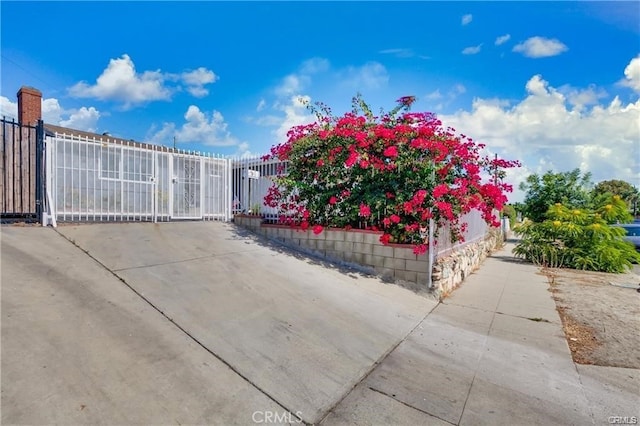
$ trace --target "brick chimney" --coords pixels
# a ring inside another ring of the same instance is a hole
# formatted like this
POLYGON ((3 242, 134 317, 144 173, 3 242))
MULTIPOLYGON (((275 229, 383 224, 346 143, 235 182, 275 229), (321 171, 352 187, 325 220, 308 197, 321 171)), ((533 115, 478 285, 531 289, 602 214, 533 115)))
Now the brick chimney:
POLYGON ((17 93, 18 103, 18 120, 20 124, 27 125, 36 125, 38 121, 42 118, 42 93, 38 90, 32 87, 22 86, 17 93))

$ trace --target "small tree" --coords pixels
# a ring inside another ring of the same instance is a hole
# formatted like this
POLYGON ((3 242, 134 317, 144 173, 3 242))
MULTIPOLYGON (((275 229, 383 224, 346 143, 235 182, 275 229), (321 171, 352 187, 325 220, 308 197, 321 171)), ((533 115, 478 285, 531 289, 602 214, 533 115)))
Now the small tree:
POLYGON ((527 222, 515 230, 522 238, 513 251, 515 255, 545 267, 566 267, 585 270, 620 273, 632 267, 632 262, 640 262, 640 256, 632 244, 624 240, 625 230, 619 227, 613 227, 608 224, 629 221, 630 216, 625 203, 619 196, 613 196, 603 205, 596 210, 574 209, 558 203, 549 208, 545 215, 548 219, 541 222, 527 222))
POLYGON ((618 180, 606 180, 598 183, 594 188, 591 193, 594 204, 601 204, 602 200, 613 195, 617 195, 621 197, 621 199, 627 203, 629 210, 633 211, 634 216, 637 212, 637 206, 640 196, 640 192, 632 185, 626 181, 618 180))
POLYGON ((536 174, 533 174, 527 177, 526 181, 521 183, 519 188, 526 192, 523 211, 524 215, 529 219, 535 222, 541 222, 546 219, 546 214, 549 208, 556 203, 560 203, 571 208, 585 208, 589 206, 589 188, 591 185, 591 176, 589 172, 582 175, 579 169, 574 169, 573 171, 560 173, 547 172, 541 177, 536 174))

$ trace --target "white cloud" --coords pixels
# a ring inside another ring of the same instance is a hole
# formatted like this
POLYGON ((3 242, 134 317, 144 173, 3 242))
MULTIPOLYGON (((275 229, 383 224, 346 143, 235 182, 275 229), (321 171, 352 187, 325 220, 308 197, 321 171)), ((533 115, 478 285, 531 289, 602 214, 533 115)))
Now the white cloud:
POLYGON ((481 45, 467 47, 462 50, 462 54, 467 55, 471 55, 479 53, 481 50, 482 44, 479 44, 481 45))
POLYGON ((145 102, 159 100, 169 100, 172 91, 164 85, 165 78, 160 71, 146 71, 141 74, 137 73, 133 62, 128 55, 124 54, 121 58, 111 59, 108 66, 97 79, 95 85, 90 85, 83 81, 76 84, 69 89, 69 93, 73 96, 83 98, 95 98, 103 100, 113 100, 123 102, 125 107, 145 102))
POLYGON ((373 61, 365 64, 359 67, 352 66, 348 67, 344 73, 344 84, 357 88, 368 88, 375 89, 384 86, 388 83, 389 76, 385 67, 378 62, 373 61))
POLYGON ((108 101, 121 102, 125 108, 152 101, 169 100, 175 92, 182 88, 176 82, 184 83, 187 92, 196 97, 202 97, 208 95, 209 91, 205 86, 218 80, 218 76, 212 71, 202 67, 179 74, 164 73, 159 70, 151 71, 137 72, 133 61, 127 54, 123 54, 121 58, 111 59, 107 67, 96 80, 95 84, 90 84, 85 81, 81 81, 69 88, 69 95, 80 98, 93 98, 108 101), (169 82, 174 82, 173 86, 168 85, 169 82))
POLYGON ((185 122, 178 128, 175 123, 164 123, 162 127, 159 131, 155 131, 155 127, 149 130, 147 139, 151 142, 166 145, 172 145, 174 136, 177 143, 183 143, 187 142, 213 146, 231 146, 240 144, 238 140, 232 136, 222 114, 215 110, 210 114, 203 112, 195 104, 188 107, 184 116, 185 122))
POLYGON ((13 102, 6 97, 0 95, 0 116, 8 118, 12 118, 17 120, 18 116, 17 109, 17 102, 13 102))
POLYGON ((461 21, 461 25, 465 26, 472 22, 473 18, 472 14, 466 14, 462 16, 461 21))
POLYGON ((277 95, 282 96, 289 96, 293 94, 298 93, 302 90, 303 86, 303 80, 307 79, 303 76, 299 76, 295 74, 290 74, 283 78, 282 82, 276 87, 275 91, 277 95))
POLYGON ((436 90, 426 95, 425 98, 429 100, 437 100, 442 98, 443 97, 439 89, 436 89, 436 90))
POLYGON ((261 99, 256 107, 256 111, 258 112, 262 111, 265 107, 266 106, 266 102, 265 99, 261 99))
POLYGON ((94 107, 87 107, 83 106, 78 109, 71 109, 67 110, 61 107, 59 101, 55 98, 42 99, 42 118, 45 123, 50 124, 59 125, 63 127, 91 132, 96 132, 98 120, 101 116, 100 112, 94 107))
POLYGON ((300 68, 300 73, 305 74, 315 74, 325 72, 329 69, 330 65, 329 61, 324 58, 314 57, 303 62, 300 68))
POLYGON ((267 115, 260 117, 254 121, 256 125, 265 126, 276 126, 280 124, 282 120, 282 117, 275 115, 267 115))
POLYGON ((80 109, 76 110, 69 115, 68 119, 58 122, 61 126, 79 130, 84 130, 90 132, 96 132, 96 125, 100 115, 99 111, 93 107, 81 107, 80 109))
POLYGON ((315 116, 307 110, 306 106, 311 100, 309 96, 303 95, 291 96, 287 103, 278 105, 278 109, 285 113, 284 117, 281 121, 279 127, 273 131, 277 143, 281 143, 287 141, 287 133, 292 127, 300 125, 312 123, 316 120, 315 116))
POLYGON ((407 58, 412 57, 415 55, 412 49, 406 48, 394 48, 390 49, 385 49, 378 52, 381 54, 388 54, 393 55, 399 58, 407 58))
MULTIPOLYGON (((42 100, 41 108, 43 121, 48 124, 58 125, 73 129, 94 132, 96 131, 97 122, 101 115, 99 111, 93 107, 83 107, 76 109, 64 110, 56 98, 48 98, 42 100)), ((18 111, 17 102, 13 102, 4 96, 0 96, 0 115, 10 118, 18 119, 18 111)))
POLYGON ((232 155, 232 157, 239 158, 254 158, 260 156, 261 154, 250 151, 250 146, 247 142, 243 142, 239 144, 238 145, 236 152, 232 155))
MULTIPOLYGON (((543 173, 550 169, 557 172, 568 171, 578 167, 584 172, 592 172, 594 182, 609 179, 621 179, 636 185, 640 182, 640 134, 638 130, 638 117, 640 113, 640 100, 625 104, 617 97, 607 104, 593 104, 599 97, 599 89, 592 87, 580 91, 576 89, 568 95, 552 87, 537 74, 526 83, 527 97, 514 104, 504 100, 474 99, 471 111, 459 111, 455 114, 439 116, 445 125, 454 127, 460 132, 470 135, 504 158, 522 160, 526 169, 509 172, 509 179, 516 189, 519 182, 530 173, 543 173)), ((523 195, 516 190, 512 199, 521 200, 523 195)))
POLYGON ((209 94, 209 90, 203 86, 213 83, 219 79, 219 78, 214 72, 203 67, 197 69, 192 71, 182 73, 181 76, 182 81, 187 85, 187 91, 195 97, 203 97, 209 94))
POLYGON ((549 39, 538 36, 528 38, 525 42, 517 44, 513 49, 514 52, 522 53, 525 56, 531 58, 538 58, 556 56, 568 50, 568 47, 557 39, 549 39))
POLYGON ((455 84, 444 94, 438 89, 424 96, 424 98, 430 102, 429 107, 431 111, 439 111, 452 104, 455 100, 459 96, 467 92, 467 88, 462 84, 459 83, 455 84))
POLYGON ((47 99, 43 99, 41 104, 42 112, 42 118, 44 122, 49 124, 60 125, 61 117, 63 113, 63 109, 60 105, 58 100, 54 98, 47 99))
POLYGON ((595 85, 591 85, 585 89, 577 88, 567 85, 565 85, 558 88, 558 91, 564 95, 569 103, 576 109, 581 111, 586 107, 592 105, 596 105, 600 99, 607 97, 607 93, 604 89, 596 87, 595 85))
POLYGON ((638 56, 632 59, 627 66, 624 71, 625 78, 619 82, 624 86, 629 87, 636 92, 640 93, 640 54, 638 56))
POLYGON ((505 43, 510 40, 511 37, 510 34, 506 34, 496 38, 495 43, 496 46, 501 45, 505 43))
POLYGON ((459 95, 457 94, 462 94, 466 92, 466 87, 463 85, 459 83, 457 84, 455 84, 453 88, 451 93, 455 96, 459 95))
POLYGON ((275 89, 275 94, 281 98, 288 97, 300 93, 310 84, 312 75, 328 71, 330 67, 330 63, 327 59, 316 57, 303 61, 297 72, 292 73, 284 77, 280 83, 275 89))
POLYGON ((407 48, 393 48, 389 49, 385 49, 378 52, 379 54, 392 55, 398 58, 402 58, 403 59, 417 57, 421 59, 432 59, 429 56, 421 54, 416 53, 413 49, 407 48))

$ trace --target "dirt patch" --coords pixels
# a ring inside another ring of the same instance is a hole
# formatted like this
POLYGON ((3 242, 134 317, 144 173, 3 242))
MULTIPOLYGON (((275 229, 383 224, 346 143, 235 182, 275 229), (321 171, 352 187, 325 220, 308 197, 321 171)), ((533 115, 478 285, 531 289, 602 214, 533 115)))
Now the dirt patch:
POLYGON ((640 294, 636 290, 640 284, 640 276, 634 273, 612 274, 561 269, 547 269, 542 272, 548 277, 572 355, 575 363, 640 369, 640 294))

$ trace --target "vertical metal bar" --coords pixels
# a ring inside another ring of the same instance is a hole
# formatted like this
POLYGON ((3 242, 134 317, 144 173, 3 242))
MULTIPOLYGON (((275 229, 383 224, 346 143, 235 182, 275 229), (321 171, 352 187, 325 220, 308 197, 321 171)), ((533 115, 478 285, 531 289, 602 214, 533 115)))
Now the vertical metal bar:
MULTIPOLYGON (((106 178, 110 177, 109 169, 110 163, 110 158, 108 144, 103 143, 102 138, 100 140, 100 161, 101 169, 100 173, 101 183, 101 188, 106 185, 107 202, 106 213, 106 220, 110 222, 111 202, 111 181, 107 179, 103 181, 102 178, 106 166, 106 178), (106 155, 104 157, 102 153, 106 151, 106 155), (107 161, 103 161, 104 158, 107 161)), ((100 210, 104 213, 104 207, 100 210)))
MULTIPOLYGON (((129 169, 129 173, 127 181, 127 185, 129 186, 129 197, 131 201, 129 207, 129 211, 131 215, 130 221, 135 221, 136 219, 137 208, 136 205, 136 185, 135 181, 137 173, 136 172, 136 151, 130 148, 129 151, 128 165, 129 169)), ((126 143, 130 147, 130 141, 126 143)))
POLYGON ((67 163, 66 152, 67 144, 66 139, 63 139, 63 155, 62 162, 63 184, 62 188, 63 194, 63 222, 66 218, 67 207, 66 206, 67 184, 66 161, 67 163))
POLYGON ((35 151, 37 151, 38 145, 37 122, 35 127, 29 128, 27 144, 27 166, 25 170, 27 177, 26 176, 27 181, 26 190, 27 188, 26 201, 27 204, 26 211, 31 219, 35 215, 40 220, 37 209, 35 204, 36 194, 35 182, 31 175, 35 178, 35 158, 32 162, 32 154, 35 155, 35 151))
POLYGON ((85 176, 85 217, 86 221, 89 221, 89 182, 88 178, 89 172, 89 147, 90 143, 89 143, 88 138, 85 142, 85 147, 84 162, 85 166, 83 172, 85 176))
POLYGON ((97 141, 94 138, 94 143, 92 147, 92 154, 93 175, 93 221, 96 222, 97 198, 97 187, 99 180, 97 163, 96 158, 97 141))
POLYGON ((72 138, 69 143, 70 143, 70 154, 71 164, 70 168, 71 180, 71 213, 70 211, 71 216, 70 220, 72 221, 74 220, 75 212, 74 194, 75 192, 75 178, 74 173, 75 169, 74 166, 75 160, 74 156, 75 138, 72 138))
POLYGON ((232 216, 233 190, 234 190, 233 185, 232 179, 233 171, 233 161, 230 157, 226 163, 226 171, 225 175, 226 185, 227 204, 226 209, 226 215, 225 220, 230 221, 232 216))
POLYGON ((2 135, 2 213, 7 213, 7 189, 6 182, 7 184, 6 173, 6 125, 7 123, 3 116, 2 123, 3 128, 2 135))
MULTIPOLYGON (((118 214, 120 220, 124 220, 124 186, 123 177, 124 147, 119 146, 120 154, 118 162, 119 166, 118 173, 118 181, 120 185, 120 210, 118 214)), ((114 217, 114 221, 117 217, 114 217)))
POLYGON ((434 227, 435 227, 433 219, 429 219, 428 230, 428 247, 427 278, 427 283, 428 289, 432 289, 433 285, 432 279, 434 262, 435 258, 434 235, 434 227))
POLYGON ((167 213, 168 215, 168 219, 172 218, 174 214, 174 197, 175 185, 173 179, 174 157, 175 153, 169 153, 168 155, 167 162, 168 176, 167 180, 168 184, 168 209, 167 213))
POLYGON ((197 186, 199 190, 199 194, 198 195, 200 202, 199 201, 200 207, 200 216, 201 220, 204 219, 204 215, 205 211, 204 206, 204 180, 203 176, 204 172, 204 157, 200 156, 197 160, 199 161, 200 167, 200 184, 197 186))
POLYGON ((51 217, 55 217, 55 213, 54 198, 50 196, 51 192, 56 188, 52 184, 54 177, 52 171, 53 159, 52 155, 54 142, 52 138, 49 138, 44 145, 45 151, 44 155, 45 165, 43 190, 48 196, 46 197, 47 201, 46 203, 47 207, 43 212, 43 226, 47 226, 50 220, 54 221, 51 217))
POLYGON ((44 187, 45 183, 44 178, 45 169, 44 142, 44 125, 42 120, 38 120, 36 129, 35 160, 35 165, 31 165, 30 168, 35 166, 35 200, 36 216, 42 221, 44 213, 44 207, 45 203, 44 198, 44 187))
POLYGON ((157 223, 157 211, 158 207, 157 202, 157 171, 156 164, 157 166, 157 159, 158 153, 154 150, 152 158, 152 205, 151 203, 152 209, 152 217, 153 223, 157 223))
POLYGON ((71 149, 72 167, 73 190, 72 195, 72 202, 73 204, 71 221, 79 221, 82 219, 81 214, 81 186, 80 161, 81 139, 78 135, 72 141, 71 149))
MULTIPOLYGON (((17 212, 22 214, 26 213, 24 205, 24 196, 23 198, 24 190, 24 179, 23 172, 24 168, 23 161, 23 129, 22 125, 19 129, 19 152, 18 154, 20 163, 19 164, 19 185, 17 186, 19 193, 19 211, 17 212)), ((25 126, 28 132, 29 127, 25 126)))

